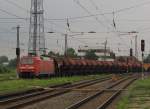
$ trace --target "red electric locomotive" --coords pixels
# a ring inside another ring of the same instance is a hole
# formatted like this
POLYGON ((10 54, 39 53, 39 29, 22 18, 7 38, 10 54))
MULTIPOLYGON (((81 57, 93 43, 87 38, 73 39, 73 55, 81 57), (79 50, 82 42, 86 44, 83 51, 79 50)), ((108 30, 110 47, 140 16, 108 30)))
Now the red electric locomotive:
POLYGON ((48 57, 31 56, 30 56, 25 56, 21 58, 20 61, 20 62, 17 69, 19 76, 20 77, 24 77, 22 78, 28 77, 26 78, 30 77, 34 77, 47 76, 51 76, 55 74, 55 67, 54 60, 48 57))

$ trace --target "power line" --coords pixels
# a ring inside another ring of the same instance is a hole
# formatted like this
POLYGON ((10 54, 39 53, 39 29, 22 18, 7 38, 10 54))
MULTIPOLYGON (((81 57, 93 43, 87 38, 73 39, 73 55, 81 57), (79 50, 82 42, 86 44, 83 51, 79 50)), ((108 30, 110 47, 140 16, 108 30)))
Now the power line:
POLYGON ((24 23, 22 22, 0 22, 1 23, 24 23))
MULTIPOLYGON (((93 8, 94 6, 96 10, 100 10, 98 11, 100 15, 101 14, 103 13, 102 12, 93 0, 89 0, 89 1, 93 6, 93 8)), ((108 23, 111 21, 104 15, 102 15, 103 17, 106 21, 108 23)), ((114 28, 114 27, 110 22, 110 26, 114 28)))
MULTIPOLYGON (((93 14, 84 16, 72 17, 68 17, 69 21, 70 20, 82 19, 91 17, 96 16, 103 15, 101 16, 108 14, 112 14, 113 12, 103 12, 105 13, 93 14)), ((150 4, 150 1, 146 2, 145 2, 141 4, 139 4, 125 8, 120 9, 115 11, 114 12, 114 13, 118 13, 126 11, 131 9, 140 7, 146 5, 150 4)), ((18 18, 0 18, 1 19, 18 19, 29 20, 29 18, 27 18, 21 17, 15 14, 13 14, 5 10, 1 9, 0 10, 1 11, 8 14, 9 15, 17 17, 18 18)), ((44 20, 50 20, 54 21, 52 20, 57 21, 66 21, 66 18, 60 18, 56 19, 58 18, 54 19, 47 18, 44 20)), ((23 7, 18 6, 21 8, 23 7)))
POLYGON ((150 20, 145 20, 147 19, 143 20, 145 19, 119 19, 121 20, 117 20, 115 21, 124 22, 143 22, 141 23, 145 22, 148 23, 146 22, 150 22, 150 20))
MULTIPOLYGON (((2 20, 24 20, 25 19, 26 21, 30 19, 28 18, 19 17, 19 19, 17 16, 17 19, 15 15, 15 18, 7 17, 0 18, 2 20)), ((11 16, 12 16, 12 15, 11 14, 11 16)))
MULTIPOLYGON (((85 11, 90 15, 92 15, 92 14, 89 10, 88 12, 88 8, 87 10, 78 0, 74 0, 73 1, 77 3, 75 4, 77 4, 85 11)), ((102 24, 104 23, 100 21, 97 16, 93 16, 96 21, 107 28, 108 30, 109 28, 104 24, 102 24)))
MULTIPOLYGON (((96 11, 97 9, 99 13, 102 14, 102 12, 93 0, 89 0, 90 3, 91 1, 91 4, 95 7, 96 11)), ((110 22, 105 15, 102 15, 108 23, 109 22, 110 22)))
POLYGON ((11 16, 13 16, 20 19, 26 20, 26 19, 21 17, 17 15, 7 11, 3 9, 0 9, 0 11, 7 14, 11 16))
MULTIPOLYGON (((146 5, 150 4, 150 1, 146 2, 145 2, 141 4, 139 4, 125 8, 119 9, 115 11, 114 12, 115 14, 118 13, 130 10, 131 9, 140 7, 146 5)), ((110 12, 106 12, 97 14, 93 14, 84 16, 73 17, 69 17, 67 18, 71 20, 82 19, 87 18, 95 16, 105 15, 108 14, 112 14, 113 12, 114 11, 110 12)), ((58 21, 62 20, 64 21, 67 19, 65 18, 60 18, 56 19, 58 18, 50 19, 49 18, 45 20, 54 20, 58 21)))
POLYGON ((95 3, 93 0, 89 0, 90 3, 94 6, 96 10, 99 10, 99 8, 95 3))
MULTIPOLYGON (((16 34, 16 32, 3 31, 0 31, 0 33, 9 34, 16 34)), ((28 32, 19 32, 23 34, 28 34, 28 32)))
POLYGON ((146 5, 150 4, 150 1, 146 2, 140 4, 136 4, 136 5, 125 8, 120 9, 115 11, 115 13, 118 13, 128 10, 135 8, 136 8, 146 5))
POLYGON ((26 12, 29 13, 30 13, 30 11, 26 9, 12 1, 8 0, 3 0, 6 1, 8 3, 9 3, 15 6, 20 9, 21 9, 26 12))
MULTIPOLYGON (((98 6, 97 6, 93 0, 89 0, 93 6, 94 6, 96 10, 99 10, 98 6)), ((120 39, 121 40, 124 42, 123 40, 118 34, 114 26, 112 25, 110 25, 114 28, 112 28, 113 30, 117 35, 120 39)), ((107 22, 109 22, 109 20, 105 17, 104 13, 102 16, 104 17, 107 22)), ((127 47, 129 46, 125 43, 125 44, 127 47)), ((100 13, 101 14, 102 14, 101 10, 100 13)), ((114 13, 113 11, 112 14, 114 13)))
MULTIPOLYGON (((150 22, 150 20, 146 19, 120 19, 115 21, 122 22, 150 22)), ((0 18, 0 20, 20 20, 24 19, 29 20, 29 18, 25 17, 27 18, 23 17, 25 18, 21 17, 23 18, 19 17, 21 18, 15 18, 11 17, 7 18, 9 17, 2 17, 4 18, 0 18)), ((67 19, 51 19, 45 18, 46 22, 53 22, 54 24, 54 21, 59 22, 67 22, 65 20, 67 19), (65 21, 62 21, 63 20, 65 21)), ((107 21, 111 22, 109 20, 109 19, 107 21)), ((79 19, 74 19, 77 20, 79 19)), ((73 22, 72 20, 71 22, 73 22)), ((78 20, 77 22, 79 22, 78 20)), ((80 22, 82 22, 81 20, 80 22)), ((75 21, 74 20, 74 22, 75 22, 75 21)))
POLYGON ((75 37, 71 36, 68 37, 70 37, 86 45, 88 44, 84 41, 81 41, 81 40, 75 37))

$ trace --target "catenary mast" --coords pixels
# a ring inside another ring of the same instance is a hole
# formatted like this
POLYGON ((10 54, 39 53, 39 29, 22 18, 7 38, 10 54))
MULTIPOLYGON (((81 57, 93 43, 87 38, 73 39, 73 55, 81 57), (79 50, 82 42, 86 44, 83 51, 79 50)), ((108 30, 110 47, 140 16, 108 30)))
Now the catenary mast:
POLYGON ((43 0, 31 0, 30 18, 30 25, 29 34, 29 38, 28 53, 31 54, 37 55, 41 55, 45 53, 45 44, 44 29, 44 15, 43 0))

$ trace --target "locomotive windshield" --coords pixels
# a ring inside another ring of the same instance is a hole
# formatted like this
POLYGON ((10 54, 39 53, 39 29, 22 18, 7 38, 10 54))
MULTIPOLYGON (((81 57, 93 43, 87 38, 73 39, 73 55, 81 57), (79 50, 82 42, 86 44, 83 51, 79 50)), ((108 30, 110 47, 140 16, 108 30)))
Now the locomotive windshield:
POLYGON ((22 58, 21 60, 21 64, 33 64, 33 59, 28 57, 29 58, 22 58))

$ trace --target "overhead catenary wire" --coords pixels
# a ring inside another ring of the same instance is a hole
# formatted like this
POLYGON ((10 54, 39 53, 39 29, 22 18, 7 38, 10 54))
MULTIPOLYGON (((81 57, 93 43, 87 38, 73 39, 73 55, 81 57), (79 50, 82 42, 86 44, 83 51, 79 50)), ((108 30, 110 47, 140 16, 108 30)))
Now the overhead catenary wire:
MULTIPOLYGON (((123 40, 119 35, 118 34, 116 30, 116 22, 115 21, 114 16, 115 12, 114 11, 112 12, 113 16, 113 24, 114 25, 110 24, 112 27, 112 29, 115 29, 115 30, 114 30, 117 35, 117 37, 118 35, 120 39, 123 40)), ((98 6, 97 6, 93 0, 89 0, 93 6, 94 6, 96 10, 99 10, 98 6)), ((103 16, 108 23, 109 21, 105 16, 104 14, 103 16)), ((102 13, 100 10, 100 15, 102 13)), ((123 42, 124 42, 125 41, 123 41, 123 42)), ((127 44, 126 43, 126 45, 127 45, 127 44)))
MULTIPOLYGON (((143 22, 141 23, 146 22, 144 23, 150 22, 150 20, 148 19, 117 19, 114 21, 123 22, 143 22)), ((16 20, 20 20, 24 19, 29 20, 29 18, 25 17, 15 18, 17 17, 2 17, 4 18, 0 18, 0 20, 11 20, 9 21, 16 20)), ((54 22, 52 23, 57 22, 66 22, 66 18, 61 20, 59 19, 55 20, 57 19, 51 19, 45 18, 45 21, 48 22, 54 22)), ((76 20, 78 21, 73 20, 75 21, 69 21, 72 22, 79 22, 79 19, 76 20)), ((108 21, 110 22, 109 18, 108 21)), ((69 19, 69 18, 68 17, 68 19, 69 19)), ((81 20, 81 22, 82 22, 82 21, 81 20)), ((89 22, 89 21, 88 20, 88 22, 89 22)))
MULTIPOLYGON (((92 15, 92 13, 85 7, 77 0, 72 0, 81 7, 84 11, 90 15, 92 15)), ((103 23, 100 19, 99 21, 99 18, 97 16, 93 16, 96 21, 100 24, 104 26, 108 29, 110 29, 104 24, 103 23)))
POLYGON ((12 1, 8 0, 3 0, 6 2, 13 5, 22 10, 28 13, 30 13, 30 11, 19 5, 11 0, 12 1))
POLYGON ((1 23, 10 23, 8 24, 15 23, 24 23, 22 22, 17 22, 7 21, 3 21, 5 22, 0 22, 1 23))
MULTIPOLYGON (((111 33, 114 32, 114 31, 112 31, 108 32, 108 31, 106 32, 96 32, 95 34, 108 33, 110 33, 111 32, 111 33)), ((120 31, 115 30, 115 33, 116 33, 118 37, 122 40, 124 39, 120 37, 118 32, 120 31)), ((87 46, 86 42, 80 41, 79 39, 81 38, 74 37, 74 38, 82 43, 86 44, 87 46)), ((86 34, 90 34, 92 33, 84 32, 71 32, 74 33, 79 33, 86 34)), ((129 45, 125 44, 126 46, 127 48, 128 46, 129 45)), ((125 41, 121 41, 124 42, 125 43, 125 41)), ((66 29, 68 29, 67 27, 66 29)), ((57 26, 58 26, 58 25, 57 24, 57 26)), ((56 31, 56 33, 57 33, 57 32, 56 31)), ((59 33, 60 33, 60 32, 59 31, 59 33)))
POLYGON ((145 22, 148 23, 146 22, 150 22, 150 20, 148 19, 116 19, 116 21, 123 22, 143 22, 141 23, 145 22))
MULTIPOLYGON (((17 19, 26 20, 26 21, 30 18, 27 18, 19 16, 18 15, 11 12, 7 11, 3 9, 0 9, 0 11, 14 17, 16 18, 0 18, 1 19, 3 19, 7 20, 5 19, 9 20, 8 19, 12 20, 13 19, 17 19)), ((8 0, 3 0, 6 2, 11 4, 24 11, 28 13, 30 13, 30 11, 26 9, 12 1, 8 0)))
POLYGON ((23 18, 13 13, 12 13, 0 8, 0 11, 7 14, 8 15, 13 16, 19 19, 26 20, 28 19, 24 18, 23 18))
MULTIPOLYGON (((136 8, 146 5, 150 4, 150 1, 146 2, 143 3, 139 4, 138 4, 128 7, 116 10, 110 12, 106 12, 95 14, 88 15, 84 16, 70 17, 67 18, 71 20, 82 19, 87 18, 95 16, 105 15, 108 14, 112 14, 114 11, 115 14, 126 11, 136 8)), ((45 20, 54 20, 58 21, 62 20, 64 21, 67 19, 65 18, 50 18, 52 19, 48 18, 45 20)))
MULTIPOLYGON (((99 9, 98 5, 96 5, 96 4, 93 0, 89 0, 89 2, 94 6, 92 7, 96 7, 95 8, 99 13, 100 14, 104 13, 99 9)), ((108 18, 104 15, 102 15, 106 22, 111 24, 109 25, 112 26, 113 26, 108 18)))
MULTIPOLYGON (((115 12, 114 11, 112 12, 113 16, 113 25, 111 24, 113 31, 113 32, 117 33, 115 34, 121 39, 119 40, 123 40, 123 38, 119 37, 121 36, 119 35, 117 30, 116 29, 116 23, 114 18, 115 12)), ((98 6, 97 6, 93 0, 89 0, 93 6, 94 6, 96 10, 99 10, 98 6)), ((105 17, 104 13, 103 16, 108 23, 110 21, 105 17)), ((126 47, 128 47, 128 46, 125 42, 126 47)), ((102 14, 101 10, 100 13, 101 14, 102 14)), ((124 42, 125 41, 123 41, 123 42, 124 42)))
MULTIPOLYGON (((9 20, 12 21, 12 20, 26 20, 26 21, 30 19, 25 17, 19 17, 18 15, 17 17, 15 16, 15 17, 3 17, 3 18, 0 18, 0 20, 9 20)), ((11 16, 13 16, 12 14, 11 16)), ((9 12, 10 13, 10 12, 9 12)), ((9 15, 10 15, 10 14, 9 15)))
MULTIPOLYGON (((143 3, 139 4, 138 4, 128 7, 120 9, 119 9, 115 11, 114 12, 115 14, 118 13, 130 10, 131 9, 140 7, 146 5, 150 4, 150 1, 146 2, 143 3)), ((106 12, 97 14, 93 14, 84 16, 70 17, 67 18, 70 20, 82 19, 91 17, 96 16, 104 15, 108 14, 112 14, 113 13, 113 11, 111 12, 106 12)), ((0 10, 1 11, 8 14, 12 16, 15 16, 15 18, 0 18, 1 19, 22 19, 29 20, 29 18, 23 17, 21 17, 15 14, 13 14, 3 9, 0 10)), ((66 21, 66 18, 45 18, 45 20, 58 21, 66 21)))
POLYGON ((17 17, 17 18, 26 20, 26 19, 21 17, 17 15, 7 11, 3 9, 0 9, 0 11, 7 14, 11 16, 17 17))

